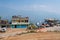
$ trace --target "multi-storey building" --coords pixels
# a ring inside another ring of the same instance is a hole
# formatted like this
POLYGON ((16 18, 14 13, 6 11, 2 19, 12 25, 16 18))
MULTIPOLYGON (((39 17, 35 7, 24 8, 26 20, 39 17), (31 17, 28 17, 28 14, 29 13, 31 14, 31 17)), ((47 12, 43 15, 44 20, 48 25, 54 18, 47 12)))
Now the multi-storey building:
POLYGON ((9 27, 10 26, 8 20, 1 20, 0 18, 0 27, 3 27, 1 28, 5 27, 9 27))
POLYGON ((29 17, 25 17, 17 16, 12 16, 12 28, 26 28, 29 24, 29 17))

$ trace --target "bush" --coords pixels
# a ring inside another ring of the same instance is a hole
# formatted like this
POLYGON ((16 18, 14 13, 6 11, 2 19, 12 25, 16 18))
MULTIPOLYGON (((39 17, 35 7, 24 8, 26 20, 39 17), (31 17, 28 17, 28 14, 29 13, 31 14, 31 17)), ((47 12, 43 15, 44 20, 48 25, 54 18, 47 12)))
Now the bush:
POLYGON ((33 24, 30 25, 26 28, 31 30, 34 29, 38 29, 36 28, 38 27, 33 24))

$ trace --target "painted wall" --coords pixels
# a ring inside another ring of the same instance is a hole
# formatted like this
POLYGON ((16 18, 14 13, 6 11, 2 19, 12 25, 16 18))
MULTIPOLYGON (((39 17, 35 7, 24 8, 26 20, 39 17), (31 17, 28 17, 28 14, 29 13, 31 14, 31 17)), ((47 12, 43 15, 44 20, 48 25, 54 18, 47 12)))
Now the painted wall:
MULTIPOLYGON (((27 25, 16 25, 16 28, 27 28, 27 25)), ((12 25, 11 28, 15 28, 15 25, 12 25)))

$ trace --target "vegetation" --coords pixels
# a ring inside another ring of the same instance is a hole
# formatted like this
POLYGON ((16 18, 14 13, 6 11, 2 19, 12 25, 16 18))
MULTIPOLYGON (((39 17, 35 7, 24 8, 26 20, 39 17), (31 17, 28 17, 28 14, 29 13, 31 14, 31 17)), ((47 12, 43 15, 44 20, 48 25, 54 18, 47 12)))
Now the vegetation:
POLYGON ((0 18, 1 20, 1 15, 0 18))
POLYGON ((30 24, 27 28, 27 29, 32 30, 37 29, 37 26, 33 24, 30 24))

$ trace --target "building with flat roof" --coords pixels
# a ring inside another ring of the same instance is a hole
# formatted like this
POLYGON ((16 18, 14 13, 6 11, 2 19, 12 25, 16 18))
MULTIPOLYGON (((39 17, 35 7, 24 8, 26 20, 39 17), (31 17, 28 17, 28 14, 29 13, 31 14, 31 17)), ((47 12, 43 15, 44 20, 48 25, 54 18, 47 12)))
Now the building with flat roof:
POLYGON ((10 27, 10 25, 8 21, 9 20, 1 20, 0 18, 0 27, 3 27, 1 28, 6 27, 8 27, 6 28, 10 27))
POLYGON ((17 16, 12 16, 12 24, 11 22, 12 28, 26 28, 29 24, 29 17, 25 17, 17 16))

